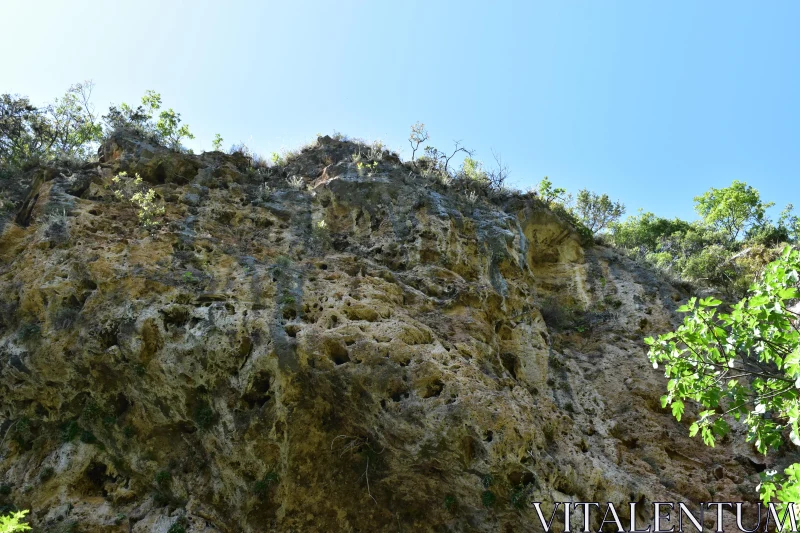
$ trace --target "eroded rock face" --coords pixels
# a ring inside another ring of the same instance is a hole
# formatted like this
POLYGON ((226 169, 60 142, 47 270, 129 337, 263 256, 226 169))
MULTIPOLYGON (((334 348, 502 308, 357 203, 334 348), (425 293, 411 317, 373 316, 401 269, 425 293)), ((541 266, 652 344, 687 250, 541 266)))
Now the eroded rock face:
POLYGON ((470 203, 458 192, 427 182, 387 153, 372 176, 359 173, 348 157, 357 147, 325 137, 284 168, 255 173, 244 158, 214 153, 192 156, 173 153, 121 134, 103 146, 101 165, 68 175, 50 172, 40 182, 27 207, 28 225, 7 223, 0 238, 0 475, 0 504, 32 509, 32 522, 49 532, 77 525, 82 532, 445 531, 538 531, 538 520, 528 501, 633 502, 753 501, 760 458, 744 443, 707 448, 685 436, 692 412, 679 424, 658 404, 666 381, 647 361, 641 337, 673 327, 677 303, 687 295, 602 245, 585 248, 572 228, 532 198, 507 197, 470 203), (139 172, 167 203, 161 227, 153 232, 138 227, 135 208, 114 198, 107 185, 120 170, 139 172), (285 180, 299 174, 309 189, 292 190, 285 180))

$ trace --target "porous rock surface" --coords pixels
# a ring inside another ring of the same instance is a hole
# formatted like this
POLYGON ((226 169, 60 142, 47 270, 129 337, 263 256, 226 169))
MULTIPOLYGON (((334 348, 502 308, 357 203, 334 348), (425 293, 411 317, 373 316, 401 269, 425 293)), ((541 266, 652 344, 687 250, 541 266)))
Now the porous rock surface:
POLYGON ((0 506, 31 509, 31 522, 43 531, 120 532, 226 532, 539 531, 531 501, 612 502, 625 511, 629 502, 753 501, 761 459, 738 433, 713 449, 686 435, 692 411, 679 423, 659 405, 666 379, 648 363, 642 338, 675 327, 677 305, 689 295, 606 247, 583 243, 573 228, 532 196, 498 195, 469 202, 463 193, 423 177, 387 151, 370 174, 351 161, 356 145, 324 137, 284 166, 256 172, 242 155, 174 153, 123 131, 102 146, 99 163, 68 171, 32 170, 30 194, 3 224, 0 244, 0 470, 0 506), (113 196, 110 179, 121 171, 139 175, 164 201, 166 210, 155 230, 139 227, 135 207, 113 196), (290 176, 302 177, 303 187, 289 187, 290 176))

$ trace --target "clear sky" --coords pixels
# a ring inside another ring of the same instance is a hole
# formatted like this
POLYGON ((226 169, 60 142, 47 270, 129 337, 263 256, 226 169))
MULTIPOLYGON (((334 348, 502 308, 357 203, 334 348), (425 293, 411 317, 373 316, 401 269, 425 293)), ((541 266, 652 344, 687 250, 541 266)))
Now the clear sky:
POLYGON ((187 144, 196 150, 208 149, 216 132, 229 144, 242 141, 261 154, 295 147, 334 130, 366 140, 380 139, 407 158, 410 154, 407 139, 411 123, 424 121, 431 135, 430 143, 445 151, 457 139, 489 163, 492 149, 501 153, 516 186, 525 189, 545 176, 572 191, 585 187, 623 201, 631 214, 640 207, 664 216, 694 219, 692 198, 711 187, 725 187, 736 178, 756 187, 765 199, 800 206, 800 1, 783 1, 500 1, 255 1, 0 0, 0 91, 28 95, 34 103, 48 103, 78 80, 94 79, 96 108, 103 111, 112 103, 136 103, 147 88, 160 92, 165 106, 178 110, 197 138, 187 144))

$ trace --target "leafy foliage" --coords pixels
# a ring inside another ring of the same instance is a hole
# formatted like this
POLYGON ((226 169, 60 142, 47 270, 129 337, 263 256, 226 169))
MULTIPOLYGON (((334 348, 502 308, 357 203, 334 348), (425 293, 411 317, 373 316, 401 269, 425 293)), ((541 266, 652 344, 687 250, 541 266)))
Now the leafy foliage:
POLYGON ((216 133, 214 139, 212 142, 212 150, 215 151, 222 151, 222 147, 223 139, 219 133, 216 133))
POLYGON ((26 163, 51 160, 59 158, 88 158, 96 149, 97 143, 102 137, 102 128, 97 119, 90 101, 93 83, 87 81, 71 86, 62 98, 56 99, 54 103, 40 108, 33 106, 26 97, 7 94, 0 95, 0 167, 15 169, 22 168, 26 163))
POLYGON ((148 90, 142 98, 141 104, 135 109, 123 102, 119 107, 112 106, 104 117, 109 129, 126 128, 134 129, 153 138, 157 142, 167 145, 174 149, 180 149, 182 139, 194 139, 194 135, 190 131, 187 125, 181 125, 180 114, 175 112, 172 108, 161 110, 162 102, 160 94, 152 90, 148 90))
POLYGON ((488 183, 488 177, 486 173, 483 169, 483 166, 481 162, 468 156, 463 160, 461 172, 464 178, 479 183, 488 183))
POLYGON ((571 203, 571 196, 567 195, 565 188, 554 188, 552 183, 546 175, 539 183, 535 190, 543 201, 549 206, 556 202, 568 205, 571 203))
POLYGON ((699 210, 706 214, 703 220, 690 223, 676 218, 671 220, 640 212, 624 221, 611 224, 609 240, 634 258, 657 267, 678 278, 723 289, 728 295, 738 298, 744 295, 757 274, 771 261, 779 256, 784 244, 797 242, 800 225, 791 204, 782 212, 777 222, 772 222, 764 211, 774 204, 762 202, 756 191, 742 182, 734 182, 729 188, 711 190, 695 199, 703 207, 699 210))
MULTIPOLYGON (((749 294, 731 307, 730 312, 722 312, 722 301, 713 298, 693 299, 677 310, 688 314, 677 331, 644 340, 650 347, 648 355, 655 368, 663 363, 668 379, 667 393, 661 400, 663 407, 670 406, 674 416, 680 421, 685 409, 685 401, 694 401, 701 406, 698 419, 690 425, 690 436, 700 435, 707 445, 712 446, 729 432, 731 418, 745 423, 749 429, 747 437, 762 454, 783 445, 783 432, 788 429, 790 442, 800 446, 800 332, 797 313, 791 310, 791 303, 800 298, 800 251, 787 245, 779 258, 767 266, 761 279, 751 286, 749 294)), ((774 472, 766 473, 760 491, 765 503, 774 497, 783 502, 797 501, 800 494, 800 464, 794 464, 781 474, 774 472)))
POLYGON ((132 181, 126 172, 121 172, 111 180, 115 187, 114 193, 117 198, 131 202, 137 209, 137 215, 142 226, 147 227, 152 227, 158 225, 158 217, 164 214, 165 209, 162 203, 156 201, 156 194, 154 190, 143 185, 143 180, 137 173, 132 181))
POLYGON ((625 248, 635 248, 642 247, 647 251, 657 251, 662 238, 688 231, 692 228, 691 224, 677 218, 672 220, 659 217, 650 212, 640 213, 629 217, 624 221, 611 225, 615 245, 625 248))
POLYGON ((751 228, 760 226, 765 223, 765 210, 775 203, 762 203, 758 191, 745 183, 735 180, 730 187, 719 189, 712 188, 704 194, 694 198, 696 211, 701 215, 707 224, 725 233, 730 240, 736 240, 742 231, 751 228))
POLYGON ((578 193, 576 199, 575 211, 585 226, 589 228, 594 235, 604 230, 612 223, 617 221, 625 212, 625 208, 623 204, 619 202, 612 202, 609 198, 607 194, 598 194, 582 188, 578 193))
POLYGON ((0 533, 13 533, 32 530, 30 526, 21 521, 28 512, 27 510, 15 512, 9 515, 0 517, 0 533))

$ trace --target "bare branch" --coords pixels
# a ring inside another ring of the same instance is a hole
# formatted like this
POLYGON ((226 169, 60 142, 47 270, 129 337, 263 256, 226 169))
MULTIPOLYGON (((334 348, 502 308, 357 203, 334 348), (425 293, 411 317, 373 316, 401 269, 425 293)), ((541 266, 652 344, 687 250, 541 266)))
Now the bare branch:
POLYGON ((487 177, 491 186, 496 189, 502 189, 510 173, 507 166, 503 164, 500 154, 496 152, 492 149, 491 152, 496 164, 497 168, 487 172, 487 177))
POLYGON ((411 134, 409 138, 410 143, 412 148, 412 157, 411 159, 413 164, 415 158, 415 153, 418 149, 421 144, 429 139, 429 135, 425 128, 423 123, 418 122, 411 126, 411 134))
POLYGON ((465 148, 460 146, 461 140, 457 141, 454 141, 456 148, 450 156, 445 158, 444 170, 446 174, 448 172, 448 168, 449 162, 457 153, 462 152, 466 153, 470 158, 474 154, 474 150, 469 150, 465 148))

